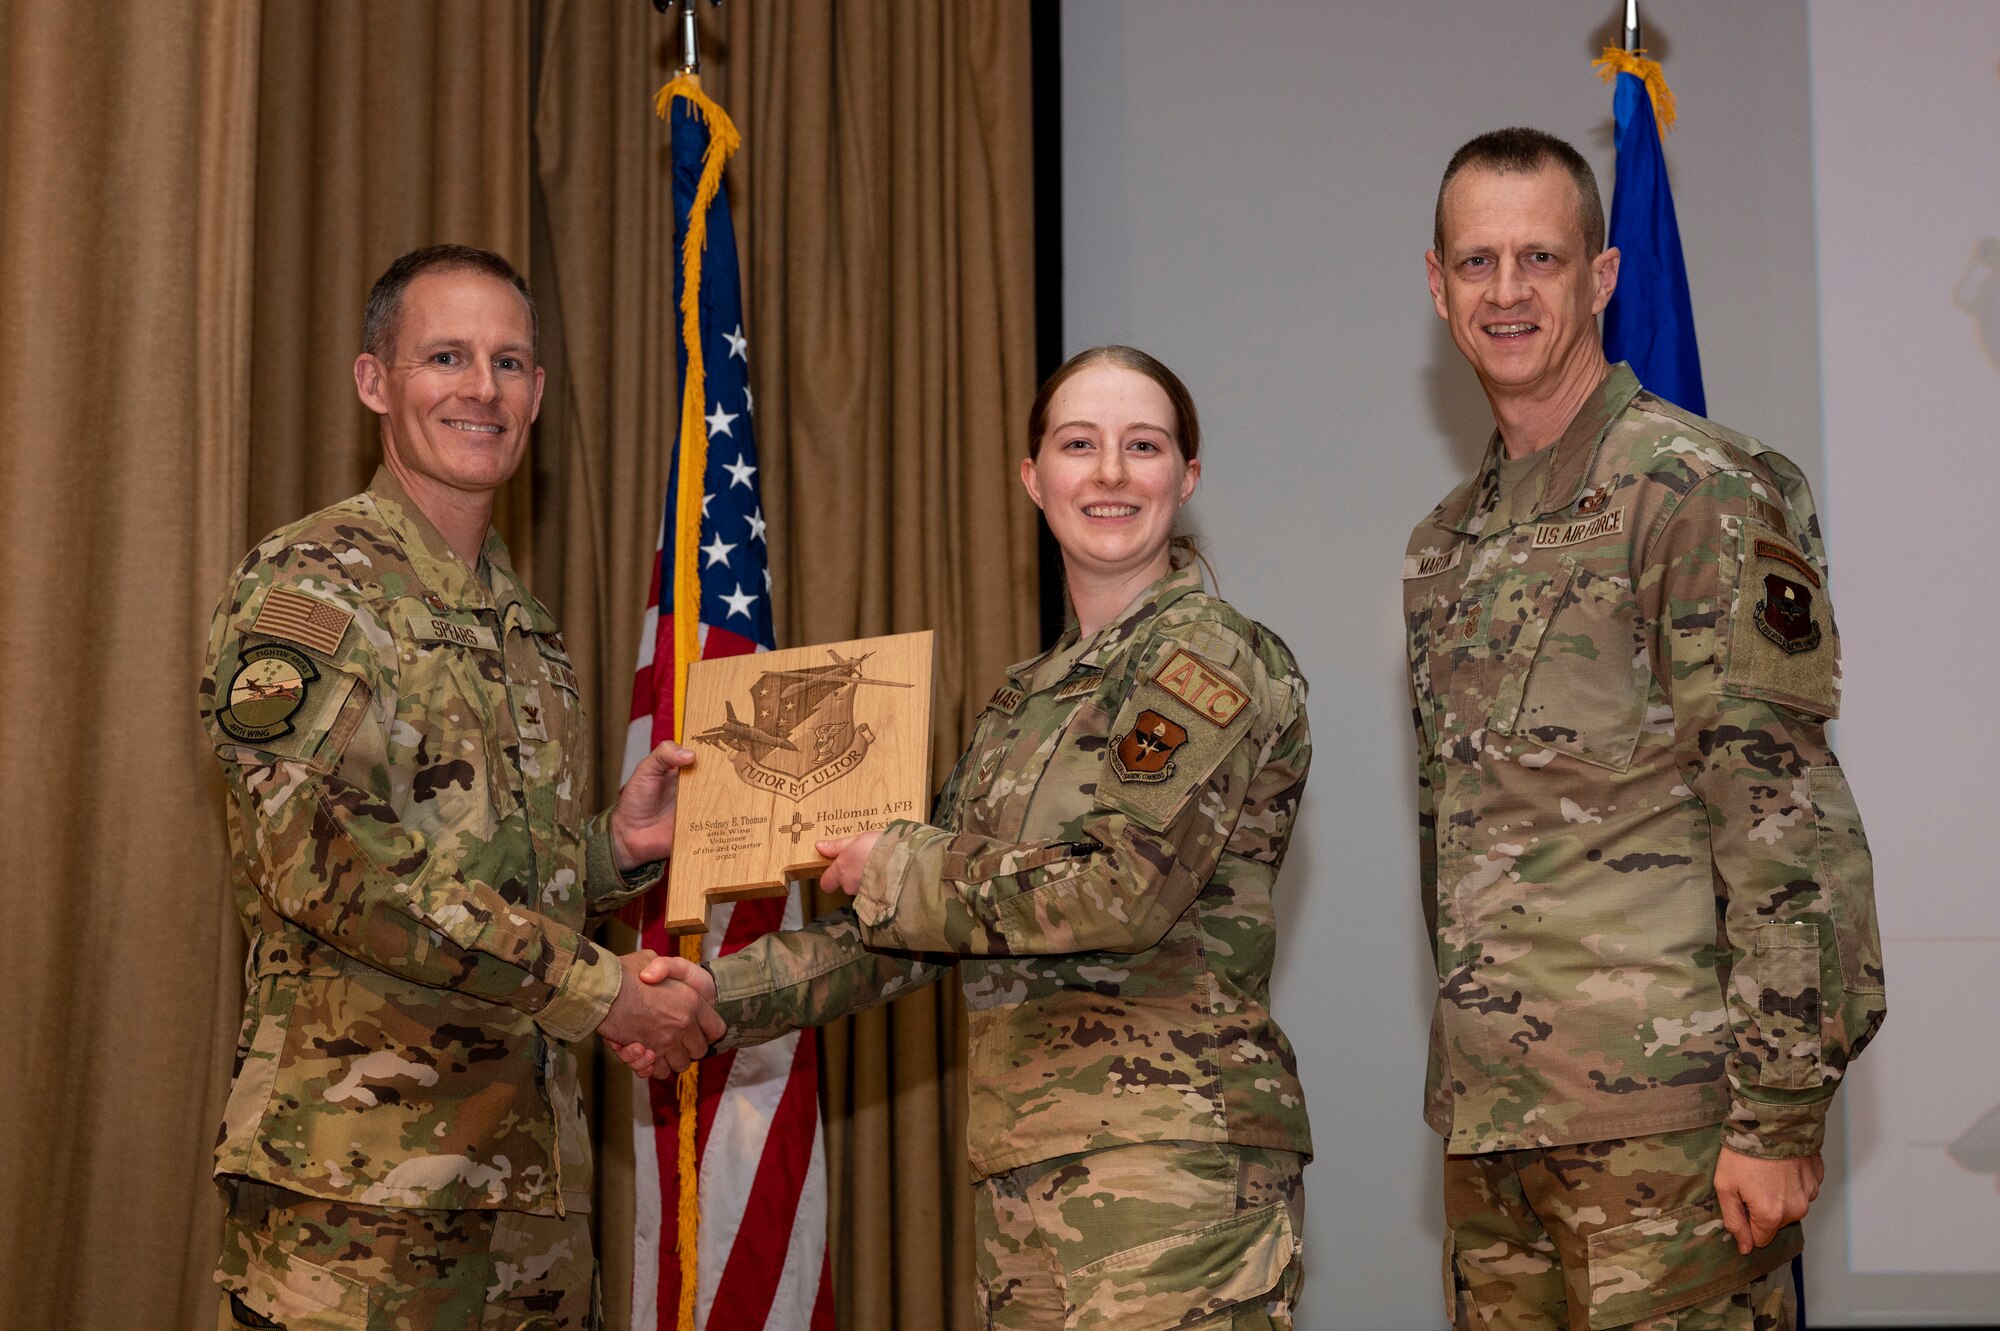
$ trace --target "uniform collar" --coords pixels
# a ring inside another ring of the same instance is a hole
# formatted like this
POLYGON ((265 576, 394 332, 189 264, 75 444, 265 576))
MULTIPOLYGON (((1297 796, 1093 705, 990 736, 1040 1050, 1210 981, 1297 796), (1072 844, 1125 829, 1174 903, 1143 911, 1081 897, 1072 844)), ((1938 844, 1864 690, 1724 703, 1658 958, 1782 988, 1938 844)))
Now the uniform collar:
POLYGON ((525 592, 511 566, 508 549, 496 530, 489 526, 480 555, 489 577, 484 582, 460 557, 385 465, 377 468, 367 492, 383 522, 404 553, 433 609, 495 610, 504 622, 515 620, 542 632, 552 629, 545 611, 525 592))
MULTIPOLYGON (((1539 489, 1510 506, 1524 521, 1570 508, 1579 500, 1592 473, 1603 436, 1641 388, 1628 364, 1621 362, 1613 366, 1550 449, 1547 464, 1538 470, 1539 489)), ((1500 499, 1499 470, 1502 444, 1496 429, 1480 468, 1448 496, 1433 514, 1433 524, 1468 536, 1487 531, 1500 499)))
MULTIPOLYGON (((1168 572, 1131 601, 1113 622, 1097 631, 1076 656, 1070 670, 1104 667, 1138 637, 1143 626, 1178 600, 1206 589, 1199 564, 1191 562, 1168 572)), ((1051 655, 1076 644, 1078 629, 1073 622, 1054 646, 1047 651, 1007 668, 1009 684, 1018 689, 1036 668, 1051 655)))

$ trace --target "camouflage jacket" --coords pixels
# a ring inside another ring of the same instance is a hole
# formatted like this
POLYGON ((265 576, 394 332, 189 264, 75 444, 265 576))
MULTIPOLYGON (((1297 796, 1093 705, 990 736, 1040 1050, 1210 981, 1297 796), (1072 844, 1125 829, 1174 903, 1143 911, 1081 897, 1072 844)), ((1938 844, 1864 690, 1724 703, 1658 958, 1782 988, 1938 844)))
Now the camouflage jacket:
POLYGON ((584 803, 589 757, 576 680, 550 614, 517 583, 498 535, 488 534, 477 578, 384 470, 367 491, 272 534, 243 560, 213 620, 200 708, 225 773, 237 905, 250 942, 245 1013, 215 1167, 218 1176, 246 1175, 310 1195, 374 1206, 518 1210, 544 1214, 588 1208, 590 1161, 573 1057, 563 1044, 595 1030, 621 984, 616 960, 581 937, 587 914, 603 911, 658 881, 658 870, 627 880, 614 868, 605 813, 590 817, 584 803))
POLYGON ((932 824, 892 822, 867 863, 856 903, 798 931, 770 935, 714 964, 729 1045, 754 1043, 800 1026, 821 1024, 931 980, 957 958, 970 1014, 970 1158, 980 1177, 1075 1152, 1154 1140, 1219 1141, 1310 1153, 1308 1126, 1292 1048, 1268 1012, 1275 940, 1271 887, 1284 856, 1310 757, 1303 679, 1282 641, 1206 592, 1192 569, 1165 576, 1104 630, 1015 667, 979 718, 971 744, 944 787, 932 824))
POLYGON ((1485 464, 1415 529, 1402 571, 1418 747, 1422 881, 1438 979, 1426 1115, 1454 1152, 1480 1152, 1663 1132, 1725 1120, 1725 1143, 1760 1157, 1814 1153, 1836 1084, 1883 1019, 1883 981, 1868 849, 1850 790, 1824 735, 1838 701, 1838 651, 1819 525, 1804 478, 1785 457, 1645 393, 1622 364, 1521 481, 1502 489, 1497 437, 1485 464))

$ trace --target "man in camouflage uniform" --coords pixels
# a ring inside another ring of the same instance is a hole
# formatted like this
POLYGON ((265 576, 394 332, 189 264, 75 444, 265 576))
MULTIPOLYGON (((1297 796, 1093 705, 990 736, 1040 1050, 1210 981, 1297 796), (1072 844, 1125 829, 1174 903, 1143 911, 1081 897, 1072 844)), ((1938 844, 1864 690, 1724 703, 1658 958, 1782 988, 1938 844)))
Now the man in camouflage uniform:
POLYGON ((1645 393, 1627 367, 1605 364, 1595 322, 1617 281, 1594 178, 1570 145, 1531 130, 1503 130, 1471 141, 1454 157, 1440 190, 1429 280, 1438 312, 1478 374, 1499 426, 1485 463, 1414 531, 1402 571, 1418 743, 1422 877, 1437 973, 1426 1118, 1446 1139, 1449 1301, 1458 1328, 1791 1328, 1790 1260, 1820 1178, 1824 1118, 1841 1077, 1883 1019, 1883 987, 1868 852, 1852 796, 1824 735, 1838 702, 1837 648, 1819 526, 1803 476, 1779 453, 1645 393))
POLYGON ((1299 1279, 1303 1165, 1312 1148, 1293 1050, 1267 1008, 1275 940, 1271 896, 1310 759, 1303 679, 1282 641, 1203 590, 1197 569, 1171 571, 1097 634, 1071 633, 1047 654, 1011 668, 939 798, 932 825, 908 821, 820 850, 839 855, 824 881, 856 901, 800 930, 773 934, 711 964, 728 1049, 856 1012, 939 978, 956 958, 969 1010, 969 1150, 976 1179, 982 1317, 990 1327, 1289 1327, 1299 1279))
POLYGON ((367 491, 269 536, 240 565, 214 619, 200 705, 226 777, 237 903, 250 941, 244 1023, 215 1169, 230 1204, 221 1265, 222 1327, 584 1328, 597 1325, 589 1227, 590 1155, 570 1043, 597 1031, 683 1067, 721 1027, 687 985, 625 983, 648 959, 609 957, 582 936, 586 921, 658 882, 671 842, 676 771, 692 755, 665 745, 642 764, 611 810, 587 810, 588 738, 565 645, 546 609, 521 587, 489 522, 494 492, 519 465, 542 390, 526 285, 498 255, 440 246, 398 259, 372 292, 356 379, 361 399, 380 415, 384 462, 367 491))

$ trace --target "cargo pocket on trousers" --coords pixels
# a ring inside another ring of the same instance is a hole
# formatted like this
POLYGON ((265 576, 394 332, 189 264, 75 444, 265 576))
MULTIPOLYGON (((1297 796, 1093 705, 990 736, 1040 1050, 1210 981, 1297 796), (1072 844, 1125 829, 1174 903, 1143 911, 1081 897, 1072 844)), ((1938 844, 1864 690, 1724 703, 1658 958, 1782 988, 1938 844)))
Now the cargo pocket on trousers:
POLYGON ((1163 1331, 1270 1293, 1298 1251, 1285 1203, 1277 1202, 1194 1231, 1119 1252, 1069 1274, 1066 1281, 1068 1308, 1065 1325, 1068 1331, 1163 1331))
POLYGON ((273 1322, 287 1331, 361 1331, 368 1323, 368 1290, 358 1282, 303 1260, 280 1248, 265 1235, 237 1220, 225 1221, 223 1267, 229 1274, 218 1273, 217 1280, 242 1309, 273 1322))
POLYGON ((1589 1324, 1593 1331, 1618 1327, 1696 1303, 1744 1284, 1760 1273, 1745 1267, 1758 1259, 1740 1256, 1713 1199, 1656 1216, 1601 1230, 1588 1236, 1589 1324))

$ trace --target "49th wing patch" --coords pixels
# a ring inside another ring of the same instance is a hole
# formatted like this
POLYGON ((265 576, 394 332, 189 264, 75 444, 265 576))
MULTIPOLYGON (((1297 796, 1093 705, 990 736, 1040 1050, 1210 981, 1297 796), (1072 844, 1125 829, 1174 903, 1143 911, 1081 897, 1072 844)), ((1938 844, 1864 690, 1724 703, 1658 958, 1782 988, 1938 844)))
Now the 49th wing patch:
POLYGON ((226 733, 245 742, 263 742, 292 732, 292 718, 305 705, 308 685, 318 678, 318 670, 306 655, 279 643, 266 643, 247 649, 230 683, 225 707, 217 715, 217 722, 226 733))

